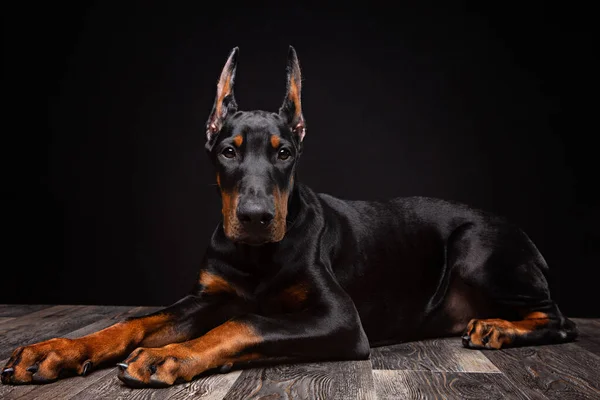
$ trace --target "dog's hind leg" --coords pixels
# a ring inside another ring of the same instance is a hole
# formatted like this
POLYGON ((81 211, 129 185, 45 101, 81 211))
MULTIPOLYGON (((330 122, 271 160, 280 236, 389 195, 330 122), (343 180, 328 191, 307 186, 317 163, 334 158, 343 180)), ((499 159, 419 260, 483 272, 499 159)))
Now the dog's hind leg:
POLYGON ((487 224, 482 227, 473 225, 449 245, 454 270, 462 280, 487 299, 491 305, 492 312, 485 315, 474 315, 468 324, 462 337, 464 346, 468 348, 489 349, 528 345, 537 345, 572 341, 578 336, 575 324, 563 315, 551 297, 546 276, 548 269, 545 261, 531 240, 519 229, 503 224, 487 224))

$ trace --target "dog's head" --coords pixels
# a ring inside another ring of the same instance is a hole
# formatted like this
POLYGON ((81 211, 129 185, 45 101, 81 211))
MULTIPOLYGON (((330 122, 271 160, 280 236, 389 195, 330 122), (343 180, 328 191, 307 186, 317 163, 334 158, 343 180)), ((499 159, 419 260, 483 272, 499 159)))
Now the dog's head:
POLYGON ((217 92, 213 108, 207 123, 207 139, 206 148, 216 168, 216 178, 222 200, 223 227, 226 235, 231 241, 257 245, 282 240, 286 232, 286 219, 288 212, 288 200, 294 184, 294 175, 297 162, 302 150, 302 143, 305 133, 305 125, 301 107, 301 77, 299 64, 294 47, 289 48, 287 72, 287 92, 281 107, 277 113, 261 111, 239 111, 234 96, 233 89, 238 53, 238 47, 232 50, 218 81, 217 92))

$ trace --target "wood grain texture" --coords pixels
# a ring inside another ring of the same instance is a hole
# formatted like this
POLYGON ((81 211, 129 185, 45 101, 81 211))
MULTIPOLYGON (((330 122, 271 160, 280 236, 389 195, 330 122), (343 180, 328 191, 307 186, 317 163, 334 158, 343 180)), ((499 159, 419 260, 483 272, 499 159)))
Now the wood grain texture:
POLYGON ((210 400, 219 400, 223 399, 242 373, 242 371, 232 371, 226 374, 217 374, 200 378, 184 385, 178 385, 182 387, 167 399, 171 400, 197 399, 210 400))
POLYGON ((493 373, 465 373, 421 371, 407 371, 375 370, 373 373, 377 396, 379 400, 416 399, 529 399, 505 377, 501 374, 493 373))
POLYGON ((600 321, 595 320, 591 319, 573 319, 576 323, 579 330, 580 336, 581 338, 585 338, 600 343, 600 321))
POLYGON ((0 317, 18 317, 29 314, 36 311, 51 307, 51 305, 35 305, 13 304, 9 305, 5 304, 0 304, 0 317))
MULTIPOLYGON (((99 375, 92 373, 89 381, 81 377, 75 377, 63 380, 51 385, 36 386, 38 385, 17 386, 0 385, 0 398, 5 399, 49 398, 50 399, 62 398, 64 394, 69 393, 74 389, 91 384, 99 375)), ((108 318, 100 320, 64 335, 65 337, 72 338, 79 337, 93 332, 115 323, 116 319, 134 315, 140 310, 127 308, 125 312, 115 307, 112 311, 112 315, 108 318)), ((6 363, 7 358, 0 361, 0 367, 6 363)), ((49 314, 45 313, 43 315, 47 316, 49 314)))
POLYGON ((42 322, 45 318, 51 318, 55 315, 71 310, 75 308, 75 306, 69 305, 57 305, 44 308, 15 318, 11 321, 0 324, 0 331, 9 327, 13 329, 38 323, 42 322))
POLYGON ((65 399, 91 400, 102 399, 122 399, 135 400, 150 399, 154 400, 177 399, 190 399, 221 400, 240 375, 242 371, 232 372, 228 374, 203 377, 188 383, 177 384, 167 388, 161 389, 148 388, 140 389, 132 389, 124 385, 117 377, 116 370, 111 368, 110 373, 103 376, 96 382, 80 391, 75 395, 71 397, 65 397, 65 399))
POLYGON ((580 332, 580 335, 576 343, 576 344, 585 349, 599 356, 600 356, 600 321, 589 319, 580 319, 572 319, 575 321, 580 332))
POLYGON ((371 352, 371 360, 374 370, 402 370, 450 372, 500 373, 499 369, 492 363, 478 350, 467 349, 463 347, 460 338, 443 338, 430 340, 411 342, 390 346, 374 348, 371 352))
POLYGON ((576 343, 578 346, 598 356, 600 356, 600 344, 596 341, 591 340, 584 338, 580 338, 576 343))
MULTIPOLYGON (((89 375, 85 377, 77 376, 64 379, 52 384, 36 386, 34 390, 25 394, 20 394, 19 399, 38 399, 42 400, 65 399, 70 398, 88 387, 93 385, 109 374, 116 374, 116 368, 105 368, 105 369, 94 371, 89 375)), ((71 338, 81 337, 105 328, 125 318, 143 315, 147 313, 148 309, 141 307, 132 308, 125 310, 115 308, 115 313, 106 318, 100 320, 86 326, 64 335, 64 337, 71 338)), ((15 391, 17 394, 28 386, 23 386, 15 391)))
MULTIPOLYGON (((181 384, 165 389, 146 389, 138 390, 129 388, 116 378, 116 368, 111 367, 95 371, 86 377, 73 377, 61 380, 48 385, 10 386, 0 385, 0 398, 53 400, 54 399, 112 399, 116 398, 139 399, 159 399, 176 398, 180 399, 191 398, 221 399, 233 384, 242 371, 234 372, 230 374, 205 377, 186 384, 181 384)), ((107 327, 127 317, 141 316, 160 309, 160 307, 138 307, 131 309, 114 307, 114 314, 62 336, 70 338, 80 337, 107 327)))
POLYGON ((566 344, 516 348, 499 351, 485 351, 484 354, 511 380, 533 397, 541 395, 551 399, 600 399, 600 357, 593 354, 573 343, 566 344))
POLYGON ((114 368, 110 370, 112 373, 106 375, 93 385, 86 388, 71 398, 80 400, 137 399, 143 399, 162 400, 168 398, 174 387, 163 389, 132 389, 126 386, 117 378, 116 369, 114 368))
POLYGON ((277 399, 376 399, 370 364, 368 360, 366 361, 332 362, 282 365, 266 368, 260 368, 245 370, 224 398, 228 400, 277 399))
MULTIPOLYGON (((452 399, 475 398, 600 399, 600 357, 593 352, 600 344, 600 320, 576 319, 582 335, 578 342, 551 346, 527 347, 497 351, 476 351, 463 348, 458 337, 407 343, 373 349, 371 361, 361 361, 291 364, 211 375, 164 389, 130 389, 117 379, 114 367, 93 371, 88 377, 72 377, 48 385, 0 386, 0 399, 39 399, 43 400, 70 399, 211 399, 375 399, 429 398, 452 399)), ((0 366, 4 365, 9 353, 18 345, 54 337, 76 338, 102 329, 130 316, 140 316, 156 311, 162 307, 60 306, 12 306, 0 306, 0 310, 5 316, 0 318, 0 352, 5 351, 6 356, 0 358, 0 366)))
POLYGON ((13 320, 5 322, 0 325, 0 359, 7 358, 13 352, 16 347, 30 344, 65 335, 67 333, 86 325, 96 321, 116 312, 124 311, 132 307, 85 306, 55 306, 17 318, 13 320))

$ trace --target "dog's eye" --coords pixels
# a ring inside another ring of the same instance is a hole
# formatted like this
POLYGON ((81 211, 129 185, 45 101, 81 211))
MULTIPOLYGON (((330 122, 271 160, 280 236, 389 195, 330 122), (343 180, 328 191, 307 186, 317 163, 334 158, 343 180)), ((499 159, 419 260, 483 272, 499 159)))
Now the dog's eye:
POLYGON ((236 155, 236 153, 233 147, 226 147, 222 152, 221 154, 226 158, 230 159, 235 157, 236 155))
POLYGON ((278 159, 284 161, 290 158, 291 156, 291 154, 289 150, 285 149, 280 149, 278 153, 278 159))

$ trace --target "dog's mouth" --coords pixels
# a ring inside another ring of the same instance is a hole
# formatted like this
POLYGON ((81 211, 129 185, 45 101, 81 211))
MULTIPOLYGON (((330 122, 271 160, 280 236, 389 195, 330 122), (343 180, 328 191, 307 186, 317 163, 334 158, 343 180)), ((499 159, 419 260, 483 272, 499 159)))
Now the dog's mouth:
POLYGON ((237 243, 244 244, 252 246, 260 246, 272 242, 268 239, 262 239, 250 236, 250 237, 245 238, 237 240, 237 243))
POLYGON ((245 244, 253 246, 260 246, 269 243, 273 243, 281 241, 285 234, 285 222, 283 227, 279 227, 274 225, 266 227, 260 230, 247 230, 236 224, 231 225, 236 226, 240 229, 229 230, 225 232, 227 237, 232 241, 236 243, 245 244))

